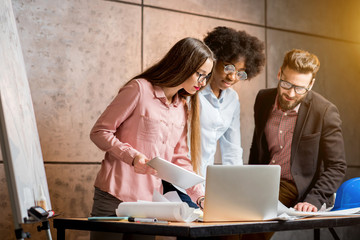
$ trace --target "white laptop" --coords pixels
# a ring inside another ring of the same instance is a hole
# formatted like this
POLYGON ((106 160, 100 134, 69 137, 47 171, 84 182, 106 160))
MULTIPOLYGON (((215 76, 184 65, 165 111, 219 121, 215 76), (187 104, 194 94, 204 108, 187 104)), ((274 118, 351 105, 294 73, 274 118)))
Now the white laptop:
POLYGON ((281 167, 278 165, 242 165, 238 166, 210 165, 207 169, 205 191, 205 200, 203 221, 255 221, 271 219, 277 217, 277 212, 281 167))

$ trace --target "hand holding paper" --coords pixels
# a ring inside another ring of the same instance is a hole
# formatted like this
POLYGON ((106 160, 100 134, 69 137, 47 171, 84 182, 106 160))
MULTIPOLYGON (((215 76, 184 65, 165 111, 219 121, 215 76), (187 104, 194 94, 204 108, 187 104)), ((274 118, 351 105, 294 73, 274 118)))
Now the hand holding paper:
POLYGON ((158 177, 166 181, 171 183, 176 186, 180 187, 184 189, 187 189, 191 187, 204 181, 206 180, 202 177, 196 174, 176 165, 159 157, 155 157, 147 163, 148 165, 157 170, 157 177, 158 177))
POLYGON ((136 173, 145 174, 149 174, 156 175, 157 173, 155 169, 148 166, 147 163, 149 160, 143 154, 140 154, 136 155, 133 161, 134 170, 136 173))

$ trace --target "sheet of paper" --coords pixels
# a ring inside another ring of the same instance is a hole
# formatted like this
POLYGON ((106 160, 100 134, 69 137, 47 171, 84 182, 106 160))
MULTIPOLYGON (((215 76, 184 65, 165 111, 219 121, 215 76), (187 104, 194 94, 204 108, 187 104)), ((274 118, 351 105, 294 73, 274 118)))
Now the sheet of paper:
POLYGON ((154 189, 152 201, 155 202, 182 202, 181 198, 179 196, 176 191, 172 191, 165 193, 167 194, 162 195, 158 192, 155 190, 154 189))
POLYGON ((196 174, 176 165, 159 157, 155 157, 147 163, 150 166, 157 170, 157 177, 158 177, 173 184, 174 185, 184 189, 187 189, 191 187, 204 181, 206 180, 202 177, 196 174))
POLYGON ((330 211, 328 208, 327 210, 323 208, 320 211, 316 212, 306 212, 298 211, 293 208, 288 208, 285 206, 279 201, 278 204, 278 217, 272 220, 293 220, 305 217, 321 217, 325 216, 329 217, 334 216, 343 216, 355 214, 359 214, 360 212, 360 208, 353 208, 344 210, 330 211))

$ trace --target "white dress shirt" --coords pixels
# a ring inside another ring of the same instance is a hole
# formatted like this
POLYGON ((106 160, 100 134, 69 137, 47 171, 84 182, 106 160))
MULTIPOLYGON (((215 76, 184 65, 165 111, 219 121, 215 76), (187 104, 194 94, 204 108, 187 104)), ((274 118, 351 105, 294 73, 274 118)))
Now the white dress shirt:
POLYGON ((221 155, 221 160, 223 165, 242 165, 243 163, 242 155, 243 151, 241 146, 240 123, 240 104, 237 93, 231 88, 221 91, 220 98, 217 98, 214 94, 209 83, 199 94, 201 110, 200 116, 201 130, 201 146, 202 154, 200 174, 206 178, 206 169, 208 165, 214 164, 214 157, 216 150, 218 140, 220 145, 221 155))

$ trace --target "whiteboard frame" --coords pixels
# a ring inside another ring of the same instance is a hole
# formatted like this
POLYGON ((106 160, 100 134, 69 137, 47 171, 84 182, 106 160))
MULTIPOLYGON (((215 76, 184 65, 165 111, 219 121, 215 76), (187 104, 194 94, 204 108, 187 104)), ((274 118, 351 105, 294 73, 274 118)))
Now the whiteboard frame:
POLYGON ((7 181, 7 186, 9 194, 11 205, 12 214, 14 215, 14 219, 15 229, 20 228, 23 221, 15 220, 21 218, 21 214, 18 195, 15 193, 17 192, 14 175, 12 173, 14 168, 11 159, 11 154, 6 127, 4 113, 3 114, 2 95, 0 89, 0 140, 1 150, 3 158, 5 174, 7 181))
POLYGON ((24 60, 21 47, 11 0, 4 0, 0 7, 0 91, 0 141, 10 201, 15 228, 17 229, 28 220, 28 209, 36 205, 36 201, 39 197, 41 187, 45 196, 47 207, 45 210, 51 210, 51 205, 47 181, 35 116, 29 83, 27 78, 24 60))

